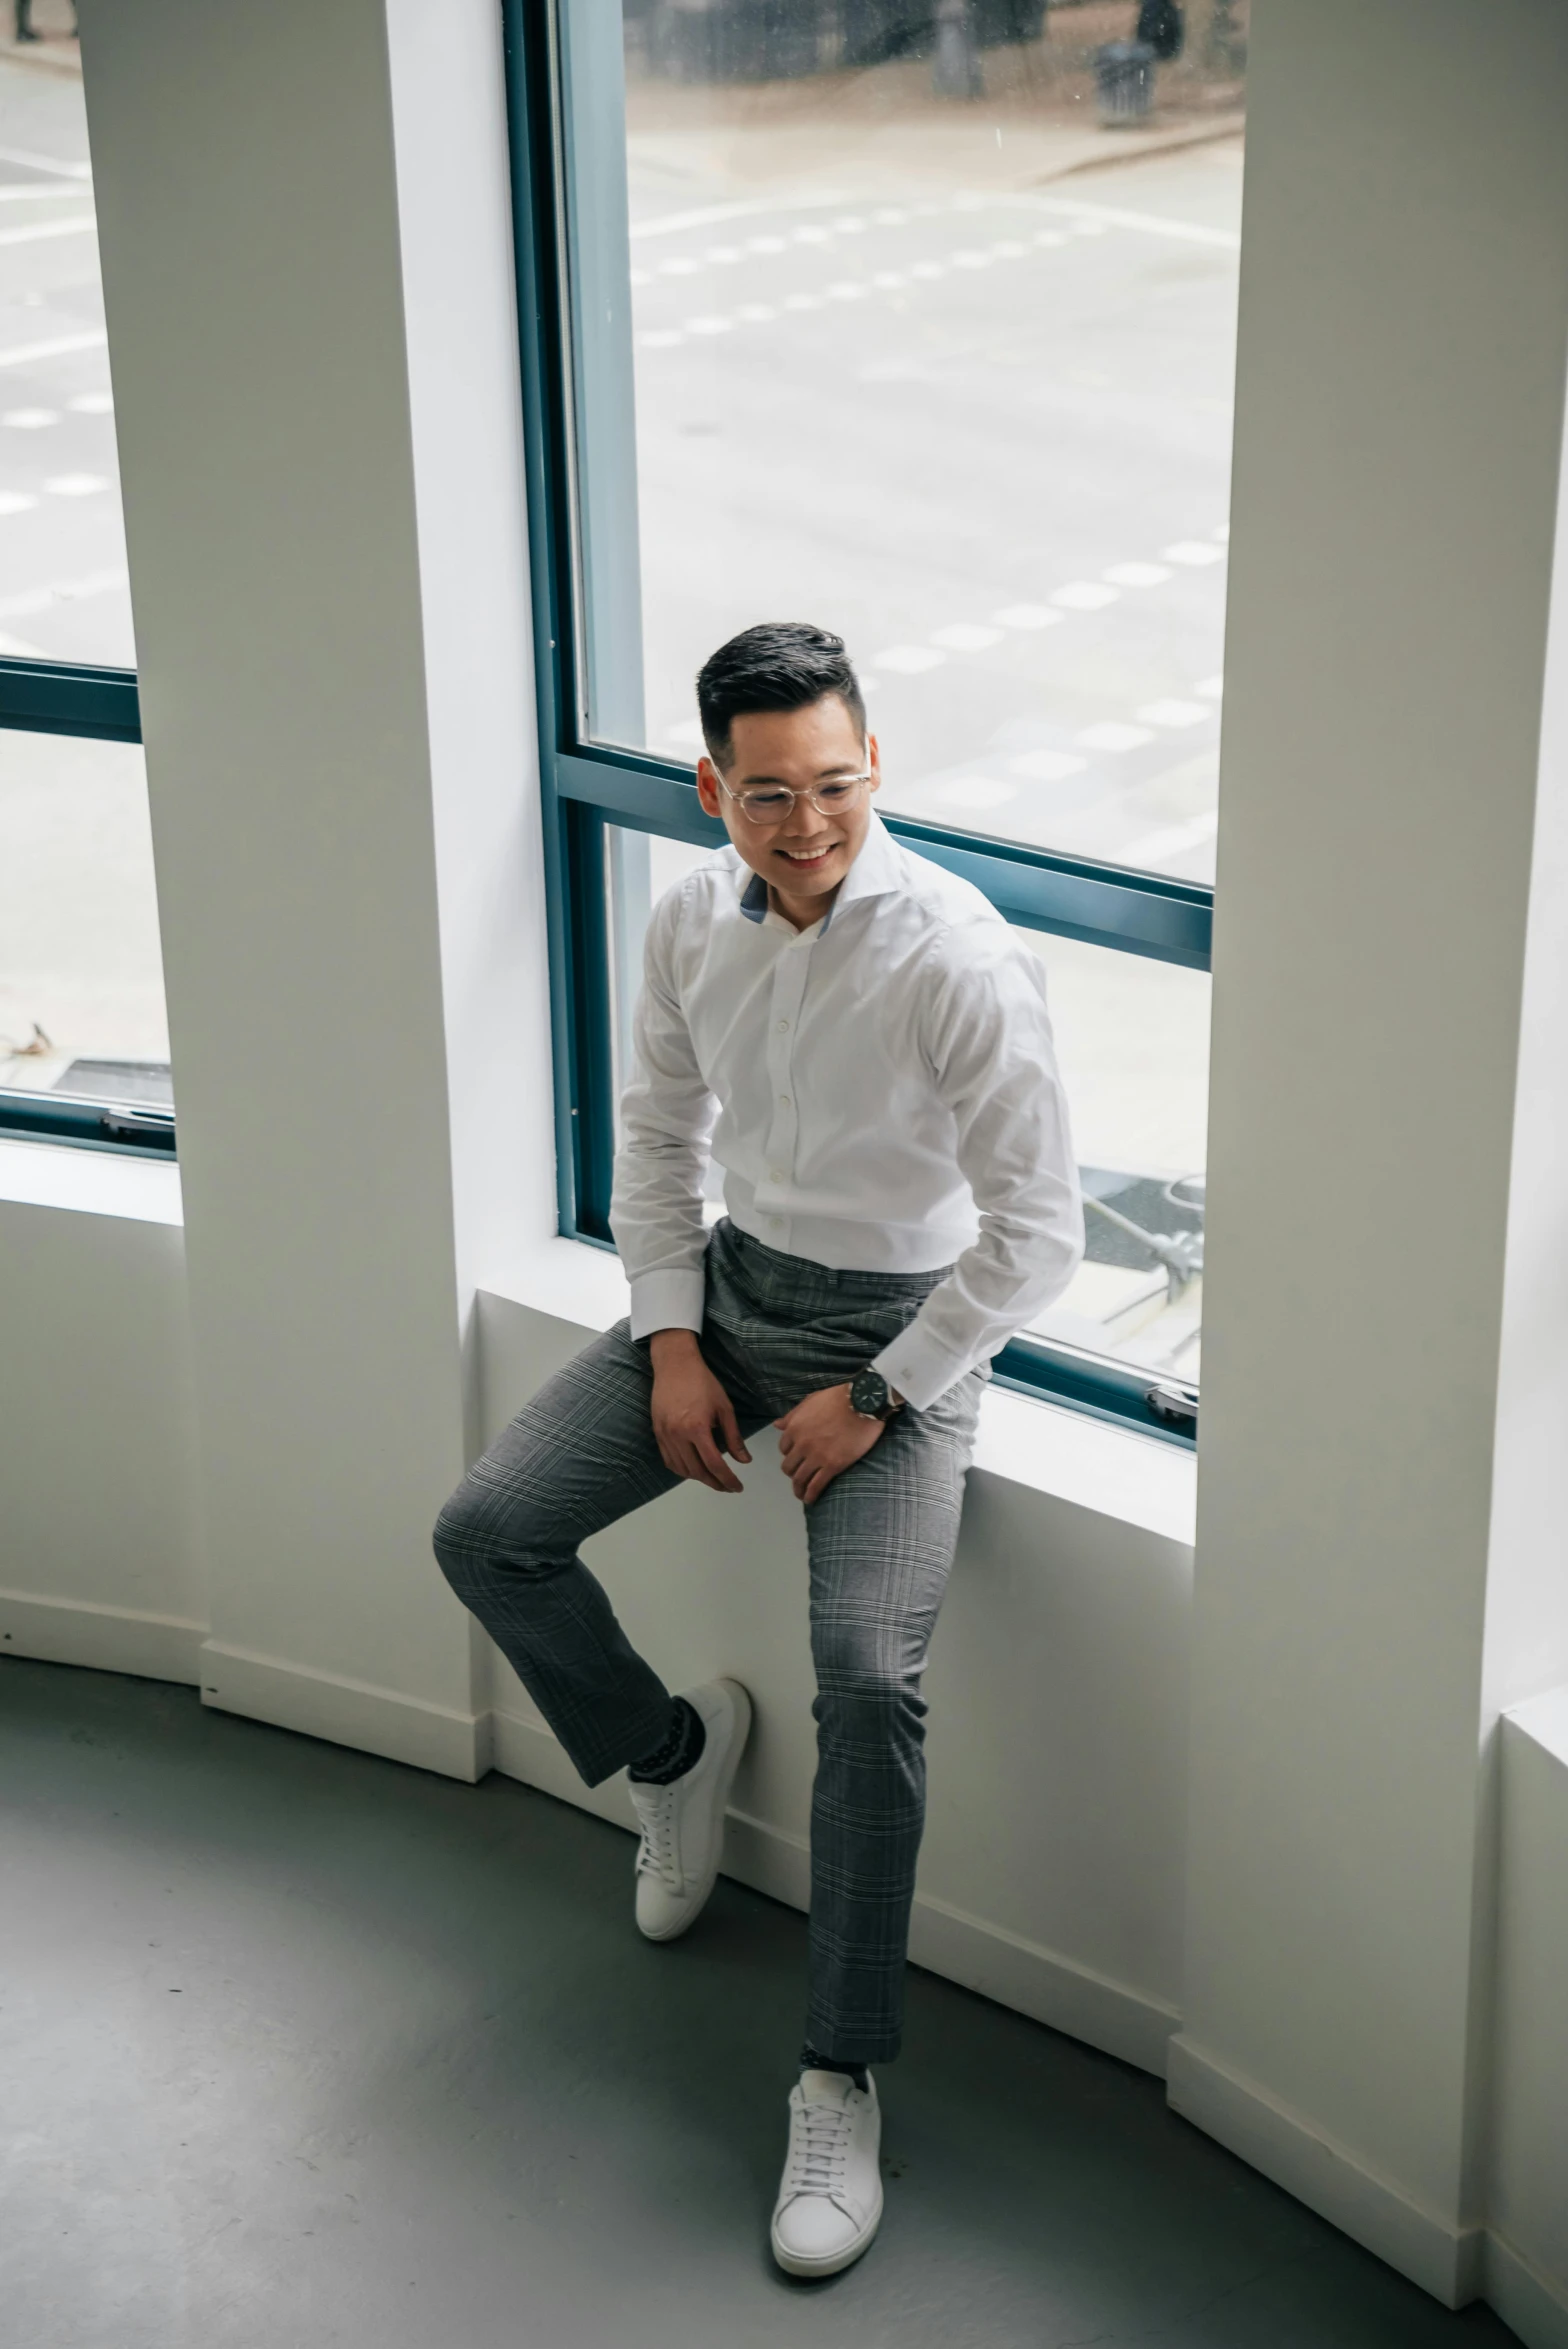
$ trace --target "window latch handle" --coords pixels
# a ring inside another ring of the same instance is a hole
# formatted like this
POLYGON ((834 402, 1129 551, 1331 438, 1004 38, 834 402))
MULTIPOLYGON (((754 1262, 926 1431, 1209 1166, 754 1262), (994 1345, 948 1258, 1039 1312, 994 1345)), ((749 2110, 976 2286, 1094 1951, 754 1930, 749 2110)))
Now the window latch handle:
POLYGON ((1173 1382, 1156 1385, 1147 1391, 1145 1401, 1151 1415, 1163 1425, 1185 1434, 1196 1434, 1198 1419, 1198 1389, 1173 1382))

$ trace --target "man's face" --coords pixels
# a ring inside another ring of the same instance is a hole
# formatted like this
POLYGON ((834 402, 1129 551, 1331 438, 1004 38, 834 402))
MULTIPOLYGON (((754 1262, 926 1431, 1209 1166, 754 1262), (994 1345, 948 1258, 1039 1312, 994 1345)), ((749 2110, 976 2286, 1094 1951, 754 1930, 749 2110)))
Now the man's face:
POLYGON ((731 764, 722 776, 707 756, 698 763, 698 790, 705 812, 720 816, 743 861, 785 899, 803 903, 819 898, 826 903, 843 880, 865 840, 870 820, 870 794, 880 783, 876 738, 862 741, 849 710, 838 694, 793 711, 747 713, 733 720, 731 764), (801 795, 783 822, 767 827, 756 824, 729 794, 783 784, 799 793, 864 772, 869 767, 872 779, 855 792, 847 805, 827 815, 801 795))

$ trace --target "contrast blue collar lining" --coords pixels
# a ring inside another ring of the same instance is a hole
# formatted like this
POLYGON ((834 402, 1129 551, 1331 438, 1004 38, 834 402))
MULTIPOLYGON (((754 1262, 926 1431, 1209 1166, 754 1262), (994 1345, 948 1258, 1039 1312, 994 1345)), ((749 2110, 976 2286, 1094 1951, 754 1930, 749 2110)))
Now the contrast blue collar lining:
MULTIPOLYGON (((823 931, 828 927, 839 904, 858 896, 881 894, 901 886, 892 840, 874 812, 865 842, 822 920, 823 931)), ((769 910, 769 886, 760 874, 751 873, 740 896, 740 910, 749 921, 761 925, 769 910)))

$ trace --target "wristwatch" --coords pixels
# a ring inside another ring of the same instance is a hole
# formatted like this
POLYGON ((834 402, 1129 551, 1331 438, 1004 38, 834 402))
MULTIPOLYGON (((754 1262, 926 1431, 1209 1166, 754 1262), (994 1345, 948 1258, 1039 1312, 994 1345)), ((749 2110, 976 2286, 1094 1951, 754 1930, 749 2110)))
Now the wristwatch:
POLYGON ((850 1383, 850 1400, 852 1408, 858 1415, 884 1423, 905 1407, 904 1398, 897 1395, 880 1372, 869 1366, 859 1372, 850 1383))

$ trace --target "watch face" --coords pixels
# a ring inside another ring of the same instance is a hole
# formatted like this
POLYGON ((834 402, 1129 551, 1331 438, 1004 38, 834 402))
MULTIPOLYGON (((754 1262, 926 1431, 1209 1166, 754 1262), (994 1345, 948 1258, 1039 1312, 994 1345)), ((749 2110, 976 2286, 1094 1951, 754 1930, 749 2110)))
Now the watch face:
POLYGON ((852 1382, 850 1391, 852 1408, 860 1415, 879 1419, 887 1417, 889 1401, 889 1392, 886 1380, 879 1372, 868 1369, 858 1374, 852 1382))

